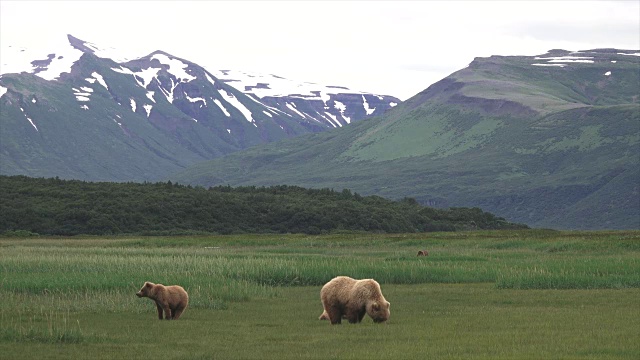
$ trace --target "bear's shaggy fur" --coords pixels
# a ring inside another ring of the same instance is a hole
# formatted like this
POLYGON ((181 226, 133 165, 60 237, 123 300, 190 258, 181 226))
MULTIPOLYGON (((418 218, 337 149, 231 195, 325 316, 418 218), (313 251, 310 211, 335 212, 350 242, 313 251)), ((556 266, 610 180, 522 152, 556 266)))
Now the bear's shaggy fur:
POLYGON ((167 320, 177 320, 181 315, 188 305, 189 298, 187 293, 182 287, 177 285, 167 286, 160 284, 156 284, 146 281, 142 288, 135 294, 139 297, 147 297, 155 301, 157 308, 159 320, 163 320, 163 311, 167 320))
POLYGON ((324 311, 320 318, 330 320, 331 324, 340 324, 343 317, 351 323, 357 323, 361 322, 366 312, 376 323, 387 321, 390 315, 390 303, 384 298, 379 285, 375 280, 371 279, 358 280, 345 276, 337 276, 323 286, 320 293, 321 301, 323 305, 324 311))

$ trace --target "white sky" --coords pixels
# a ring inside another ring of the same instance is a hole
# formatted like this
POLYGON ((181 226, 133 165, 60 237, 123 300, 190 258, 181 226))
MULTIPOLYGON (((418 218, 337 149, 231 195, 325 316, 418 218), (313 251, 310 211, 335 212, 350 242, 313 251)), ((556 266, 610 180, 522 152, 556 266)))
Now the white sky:
POLYGON ((295 80, 315 82, 324 85, 338 85, 357 90, 395 96, 405 100, 455 71, 468 65, 474 58, 495 55, 538 55, 555 48, 574 50, 609 47, 640 50, 640 1, 328 1, 24 1, 0 0, 0 45, 28 46, 32 42, 70 34, 103 48, 113 47, 131 59, 147 55, 155 50, 161 50, 209 68, 240 70, 274 74, 295 80))

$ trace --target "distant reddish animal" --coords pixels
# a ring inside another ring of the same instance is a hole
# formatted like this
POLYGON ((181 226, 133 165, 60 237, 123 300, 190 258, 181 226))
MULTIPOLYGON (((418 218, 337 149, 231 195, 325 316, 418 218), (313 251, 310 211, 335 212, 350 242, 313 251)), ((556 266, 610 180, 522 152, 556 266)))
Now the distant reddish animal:
POLYGON ((428 256, 429 254, 427 250, 420 250, 419 252, 418 250, 417 256, 428 256))

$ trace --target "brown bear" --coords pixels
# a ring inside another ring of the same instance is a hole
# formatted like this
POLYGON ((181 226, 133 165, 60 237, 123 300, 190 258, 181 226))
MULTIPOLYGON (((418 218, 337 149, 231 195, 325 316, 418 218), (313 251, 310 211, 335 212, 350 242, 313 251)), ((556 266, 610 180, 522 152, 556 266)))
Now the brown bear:
POLYGON ((163 311, 167 320, 177 320, 181 315, 188 305, 189 298, 187 293, 182 287, 177 285, 169 286, 165 286, 161 284, 156 284, 146 281, 142 288, 135 294, 139 297, 147 297, 155 301, 157 308, 159 320, 163 320, 163 311))
POLYGON ((366 312, 376 323, 387 321, 390 315, 390 303, 384 298, 379 285, 374 279, 366 279, 358 280, 345 276, 338 276, 331 280, 323 286, 320 293, 321 301, 323 305, 324 311, 320 319, 328 318, 332 324, 340 324, 343 317, 351 323, 357 323, 361 322, 366 312))
POLYGON ((429 254, 427 250, 420 250, 419 252, 418 250, 417 256, 428 256, 429 254))

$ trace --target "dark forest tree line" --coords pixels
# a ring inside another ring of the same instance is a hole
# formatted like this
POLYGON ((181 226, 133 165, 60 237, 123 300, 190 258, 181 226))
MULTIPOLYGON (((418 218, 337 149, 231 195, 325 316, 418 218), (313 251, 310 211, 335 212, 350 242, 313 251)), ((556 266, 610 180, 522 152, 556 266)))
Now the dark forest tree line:
POLYGON ((526 228, 526 225, 512 223, 476 208, 435 209, 421 206, 412 198, 393 201, 377 196, 362 196, 349 190, 335 191, 331 189, 308 189, 295 186, 247 187, 220 186, 208 188, 187 186, 173 183, 134 183, 90 182, 52 178, 31 178, 23 176, 0 176, 0 234, 91 235, 137 234, 143 235, 262 233, 299 233, 316 234, 337 231, 361 231, 394 233, 405 232, 450 231, 469 229, 499 229, 526 228))

